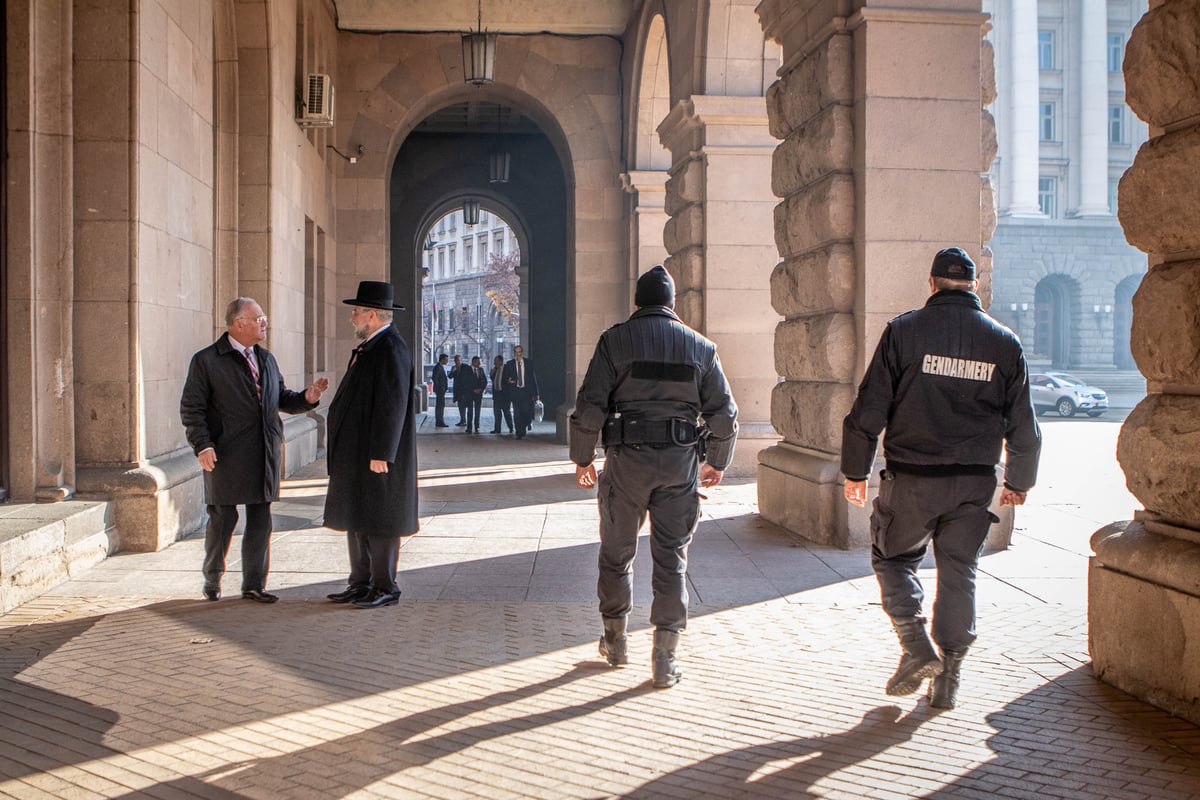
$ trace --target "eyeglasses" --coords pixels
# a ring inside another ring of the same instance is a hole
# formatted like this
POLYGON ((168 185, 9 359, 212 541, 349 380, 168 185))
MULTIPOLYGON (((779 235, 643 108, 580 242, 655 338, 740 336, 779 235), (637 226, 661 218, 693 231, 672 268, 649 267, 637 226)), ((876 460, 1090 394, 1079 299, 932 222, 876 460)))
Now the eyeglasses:
POLYGON ((264 324, 268 322, 268 316, 263 315, 253 318, 237 318, 244 321, 249 321, 254 322, 258 324, 264 324))

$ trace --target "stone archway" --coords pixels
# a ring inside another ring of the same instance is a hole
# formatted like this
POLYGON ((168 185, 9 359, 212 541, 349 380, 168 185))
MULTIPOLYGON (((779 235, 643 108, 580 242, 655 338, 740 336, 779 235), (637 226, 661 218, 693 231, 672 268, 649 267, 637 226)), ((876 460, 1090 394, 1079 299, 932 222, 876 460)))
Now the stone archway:
MULTIPOLYGON (((339 289, 351 291, 358 278, 391 276, 404 296, 397 301, 413 309, 416 291, 409 240, 392 241, 393 196, 388 187, 394 161, 417 124, 436 109, 471 99, 520 107, 546 135, 546 153, 561 169, 563 188, 558 200, 563 241, 558 271, 562 282, 552 293, 566 320, 562 333, 550 346, 561 348, 563 398, 570 397, 587 364, 593 343, 603 329, 628 314, 627 238, 620 208, 621 124, 617 42, 599 37, 501 36, 498 44, 495 83, 479 89, 463 84, 458 35, 365 34, 339 33, 340 76, 357 90, 338 93, 339 115, 347 124, 338 127, 339 148, 349 151, 365 148, 357 164, 344 166, 338 184, 339 289), (397 274, 396 257, 411 262, 397 274)), ((417 323, 410 311, 397 322, 412 336, 417 323)), ((557 408, 561 431, 568 409, 557 408)), ((338 342, 345 356, 350 347, 349 339, 338 342)))
POLYGON ((672 155, 661 143, 657 134, 658 125, 665 119, 671 108, 670 59, 664 12, 660 3, 651 3, 643 12, 646 17, 639 29, 643 32, 635 52, 635 74, 631 83, 634 89, 629 100, 627 115, 630 120, 625 147, 633 167, 621 176, 623 185, 630 194, 631 241, 630 286, 641 272, 666 260, 668 252, 664 243, 664 229, 668 219, 665 208, 665 191, 672 155))
POLYGON ((1079 314, 1079 286, 1074 280, 1059 274, 1054 274, 1039 280, 1034 293, 1034 333, 1030 358, 1047 358, 1055 369, 1065 369, 1072 366, 1074 353, 1078 352, 1079 326, 1077 322, 1079 314))
POLYGON ((1136 369, 1136 363, 1133 357, 1131 347, 1132 317, 1133 311, 1132 300, 1142 280, 1142 274, 1128 276, 1119 282, 1114 290, 1113 303, 1113 363, 1118 369, 1127 370, 1136 369))

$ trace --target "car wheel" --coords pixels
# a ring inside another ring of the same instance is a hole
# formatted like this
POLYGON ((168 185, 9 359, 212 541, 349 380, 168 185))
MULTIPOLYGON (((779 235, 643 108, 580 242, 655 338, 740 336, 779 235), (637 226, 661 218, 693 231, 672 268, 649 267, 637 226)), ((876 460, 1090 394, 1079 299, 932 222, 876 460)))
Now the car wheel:
POLYGON ((1100 411, 1090 411, 1086 413, 1090 417, 1095 418, 1100 416, 1104 412, 1100 411))
POLYGON ((1056 406, 1057 411, 1061 417, 1073 417, 1076 412, 1075 404, 1068 398, 1064 397, 1059 400, 1056 406))

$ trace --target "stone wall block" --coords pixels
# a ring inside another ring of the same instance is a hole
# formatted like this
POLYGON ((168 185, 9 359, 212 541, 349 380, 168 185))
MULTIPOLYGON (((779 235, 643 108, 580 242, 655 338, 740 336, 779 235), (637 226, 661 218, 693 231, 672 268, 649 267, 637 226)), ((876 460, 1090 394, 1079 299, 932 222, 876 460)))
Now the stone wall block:
POLYGON ((1168 522, 1193 529, 1200 527, 1200 494, 1194 490, 1200 483, 1200 461, 1194 455, 1200 451, 1200 396, 1152 394, 1146 397, 1128 416, 1122 428, 1117 447, 1117 457, 1125 474, 1128 488, 1146 507, 1168 522))
POLYGON ((704 270, 704 257, 703 248, 694 244, 673 253, 664 265, 676 283, 677 293, 682 290, 703 288, 704 270))
POLYGON ((987 39, 982 39, 980 55, 981 81, 981 105, 990 105, 997 99, 997 89, 995 77, 995 53, 993 43, 987 39))
POLYGON ((992 302, 993 273, 993 253, 987 245, 981 247, 981 252, 975 260, 977 268, 977 277, 979 284, 977 292, 984 310, 989 308, 992 302))
POLYGON ((1200 128, 1194 127, 1156 137, 1141 146, 1133 164, 1120 180, 1118 211, 1120 221, 1128 242, 1144 252, 1167 253, 1200 249, 1200 227, 1197 223, 1196 209, 1200 209, 1200 128))
POLYGON ((1133 317, 1131 339, 1131 349, 1140 371, 1151 381, 1200 386, 1200 260, 1156 265, 1147 272, 1133 298, 1133 317))
POLYGON ((854 183, 852 175, 836 174, 787 198, 775 208, 775 239, 780 253, 785 256, 809 251, 833 242, 850 240, 854 234, 854 183))
POLYGON ((791 257, 777 264, 771 275, 771 295, 773 308, 783 317, 792 317, 804 314, 836 312, 849 313, 853 312, 855 281, 854 253, 851 244, 835 244, 830 247, 796 257, 791 257))
POLYGON ((673 170, 666 183, 665 208, 668 215, 674 216, 683 208, 691 204, 702 202, 704 198, 704 174, 703 163, 699 158, 689 159, 677 169, 673 170))
POLYGON ((771 396, 771 415, 772 423, 785 440, 828 453, 838 453, 841 445, 842 421, 852 405, 855 393, 854 385, 842 383, 786 381, 776 385, 771 396))
POLYGON ((673 253, 689 246, 703 241, 703 228, 704 218, 702 205, 691 205, 669 219, 664 227, 664 242, 669 252, 673 253))
POLYGON ((790 72, 772 85, 767 92, 769 128, 772 135, 780 139, 786 139, 797 129, 829 105, 840 103, 849 104, 853 101, 853 44, 850 35, 835 35, 824 46, 816 49, 790 72))
POLYGON ((853 314, 830 313, 807 316, 783 321, 777 326, 774 342, 775 363, 777 374, 796 381, 836 382, 848 380, 853 373, 857 344, 853 314))
POLYGON ((990 241, 993 237, 997 227, 998 219, 995 190, 988 175, 984 173, 981 177, 980 196, 980 221, 981 241, 990 241))
POLYGON ((1124 76, 1127 102, 1140 118, 1154 126, 1165 127, 1177 121, 1200 115, 1200 4, 1192 0, 1168 0, 1143 16, 1131 33, 1124 58, 1124 76))
POLYGON ((998 149, 997 131, 994 116, 986 110, 981 110, 981 153, 980 172, 988 172, 996 157, 998 149))
POLYGON ((787 197, 809 184, 832 172, 852 170, 854 150, 854 127, 851 107, 838 105, 831 107, 795 130, 774 152, 772 166, 772 190, 777 197, 787 197))

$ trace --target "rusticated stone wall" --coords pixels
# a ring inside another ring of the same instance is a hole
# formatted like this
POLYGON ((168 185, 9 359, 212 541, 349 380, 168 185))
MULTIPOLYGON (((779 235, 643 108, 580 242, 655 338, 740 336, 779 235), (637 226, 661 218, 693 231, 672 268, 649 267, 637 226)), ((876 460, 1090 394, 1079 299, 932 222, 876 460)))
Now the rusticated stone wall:
POLYGON ((1146 507, 1132 522, 1115 522, 1094 534, 1089 596, 1090 646, 1096 675, 1122 689, 1200 724, 1200 523, 1200 330, 1200 192, 1200 6, 1192 0, 1157 1, 1131 34, 1124 65, 1128 104, 1151 128, 1151 139, 1142 147, 1120 184, 1119 218, 1129 242, 1149 254, 1150 268, 1133 300, 1132 353, 1147 382, 1149 394, 1128 417, 1119 438, 1118 456, 1130 490, 1146 507))
POLYGON ((775 210, 775 238, 780 259, 771 278, 771 305, 784 318, 775 329, 774 363, 782 380, 773 389, 771 419, 784 441, 759 455, 758 502, 763 516, 807 538, 844 547, 868 544, 868 513, 845 504, 838 470, 842 419, 851 406, 858 381, 887 320, 926 301, 930 259, 937 250, 952 244, 966 248, 981 266, 982 298, 990 299, 991 254, 981 245, 996 228, 993 188, 981 177, 996 154, 995 123, 981 108, 995 94, 990 45, 981 41, 984 19, 977 6, 960 0, 839 4, 808 0, 762 0, 756 8, 768 37, 783 44, 784 64, 767 95, 771 134, 780 140, 773 157, 772 189, 780 200, 775 210), (938 53, 938 60, 913 59, 913 52, 938 53))

